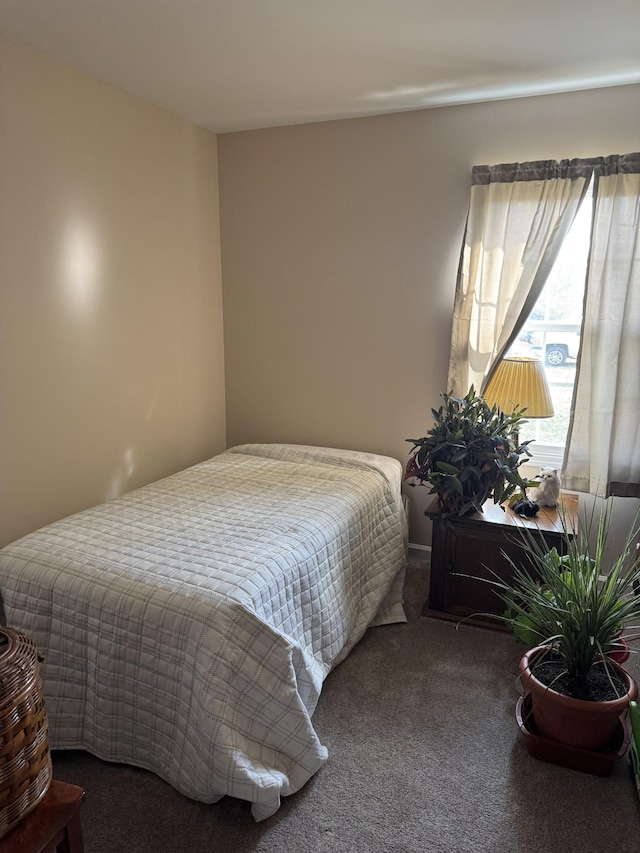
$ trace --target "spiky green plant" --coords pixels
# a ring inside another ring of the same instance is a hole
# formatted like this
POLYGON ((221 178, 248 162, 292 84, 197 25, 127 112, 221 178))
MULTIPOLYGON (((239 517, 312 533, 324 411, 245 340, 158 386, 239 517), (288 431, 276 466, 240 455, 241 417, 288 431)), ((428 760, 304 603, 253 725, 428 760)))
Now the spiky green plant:
POLYGON ((442 393, 444 404, 437 410, 431 409, 435 424, 424 437, 406 440, 414 445, 406 467, 405 478, 432 487, 430 493, 437 493, 440 509, 446 514, 461 516, 473 511, 480 511, 486 500, 492 497, 496 504, 505 501, 518 489, 524 497, 526 484, 517 469, 530 456, 527 446, 530 442, 518 443, 519 426, 524 422, 525 409, 515 409, 509 416, 497 407, 490 407, 482 397, 477 395, 473 387, 463 399, 442 393))
POLYGON ((605 550, 612 519, 613 504, 608 500, 599 512, 593 555, 589 551, 594 514, 579 531, 565 530, 563 538, 566 552, 562 557, 555 548, 547 549, 543 538, 537 539, 527 527, 518 528, 519 542, 530 564, 528 571, 504 553, 513 570, 513 581, 489 580, 507 607, 503 616, 494 616, 510 626, 517 637, 527 644, 548 646, 555 655, 562 660, 569 676, 583 682, 596 661, 604 659, 615 643, 614 635, 621 628, 633 634, 626 640, 638 640, 640 628, 640 560, 635 554, 635 544, 640 534, 637 515, 617 556, 607 565, 605 550))

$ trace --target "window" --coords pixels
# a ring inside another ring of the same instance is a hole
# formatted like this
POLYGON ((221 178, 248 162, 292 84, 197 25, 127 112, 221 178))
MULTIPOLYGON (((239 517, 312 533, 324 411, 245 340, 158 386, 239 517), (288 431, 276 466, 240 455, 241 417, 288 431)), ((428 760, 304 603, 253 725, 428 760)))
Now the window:
POLYGON ((536 357, 543 361, 554 407, 554 417, 545 419, 531 419, 521 428, 522 440, 534 439, 532 462, 537 465, 561 467, 568 430, 571 403, 576 375, 576 365, 580 342, 580 334, 592 217, 592 190, 590 186, 570 230, 565 239, 542 292, 516 340, 507 355, 536 357))
POLYGON ((638 427, 640 395, 640 152, 583 159, 473 166, 470 201, 456 287, 447 388, 462 397, 472 385, 482 393, 494 370, 517 334, 517 346, 545 360, 558 414, 551 420, 530 423, 522 436, 534 438, 535 464, 562 465, 565 488, 600 496, 640 497, 640 431, 638 427), (590 180, 594 179, 593 204, 584 199, 590 180), (581 336, 577 365, 575 345, 578 328, 581 336), (555 459, 542 459, 545 448, 555 459))

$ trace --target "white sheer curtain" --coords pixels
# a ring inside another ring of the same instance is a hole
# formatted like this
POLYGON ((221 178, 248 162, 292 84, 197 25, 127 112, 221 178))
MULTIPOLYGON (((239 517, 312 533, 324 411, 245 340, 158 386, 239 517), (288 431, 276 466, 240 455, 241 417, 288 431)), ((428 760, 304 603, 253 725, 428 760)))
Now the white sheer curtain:
POLYGON ((473 167, 471 198, 456 290, 447 391, 464 396, 472 384, 478 393, 483 390, 493 370, 514 339, 535 304, 585 193, 593 171, 591 160, 564 160, 473 167))
POLYGON ((640 153, 604 158, 596 172, 595 203, 591 247, 586 289, 582 338, 563 475, 563 484, 567 488, 605 497, 613 495, 640 497, 640 153))

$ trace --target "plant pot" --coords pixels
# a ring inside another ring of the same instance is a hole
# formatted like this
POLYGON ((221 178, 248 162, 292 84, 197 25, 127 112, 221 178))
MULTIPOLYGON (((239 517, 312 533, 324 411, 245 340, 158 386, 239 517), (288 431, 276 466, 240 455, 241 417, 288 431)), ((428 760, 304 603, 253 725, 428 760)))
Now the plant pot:
POLYGON ((617 636, 614 640, 612 647, 607 654, 609 658, 619 664, 625 663, 630 658, 630 648, 626 640, 621 636, 617 636))
POLYGON ((531 693, 518 699, 516 707, 516 718, 522 739, 530 755, 537 759, 582 772, 605 777, 611 773, 616 763, 626 755, 631 741, 631 727, 629 721, 623 718, 619 719, 612 739, 605 750, 588 750, 562 744, 557 741, 544 738, 537 733, 531 712, 531 693))
POLYGON ((531 695, 531 708, 537 732, 542 736, 573 747, 595 750, 605 749, 612 739, 621 716, 627 709, 630 701, 635 699, 639 693, 637 683, 625 669, 614 661, 609 662, 627 686, 626 694, 615 700, 599 702, 576 699, 558 692, 539 681, 531 671, 538 657, 548 650, 544 647, 537 647, 525 653, 520 662, 520 670, 524 687, 531 695))

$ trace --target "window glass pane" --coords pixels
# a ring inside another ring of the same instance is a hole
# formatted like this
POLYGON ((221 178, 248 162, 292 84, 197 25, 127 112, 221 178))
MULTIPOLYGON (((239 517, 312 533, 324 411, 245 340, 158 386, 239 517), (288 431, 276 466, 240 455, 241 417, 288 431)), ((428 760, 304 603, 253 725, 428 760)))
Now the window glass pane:
POLYGON ((592 213, 592 194, 590 189, 581 206, 538 301, 508 355, 536 357, 543 361, 554 407, 554 417, 546 419, 531 419, 521 428, 521 439, 535 439, 531 449, 535 455, 536 446, 540 445, 563 448, 566 441, 579 345, 592 213))

